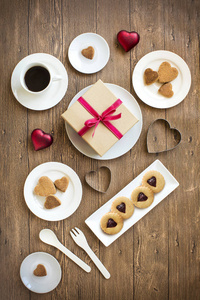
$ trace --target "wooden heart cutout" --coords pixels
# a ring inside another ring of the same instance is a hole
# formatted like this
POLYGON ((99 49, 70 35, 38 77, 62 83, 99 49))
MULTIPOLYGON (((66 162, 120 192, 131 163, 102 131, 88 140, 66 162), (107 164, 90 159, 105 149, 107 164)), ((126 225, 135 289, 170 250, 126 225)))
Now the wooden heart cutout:
POLYGON ((181 140, 181 135, 180 131, 176 129, 171 127, 168 121, 164 119, 158 119, 151 123, 149 127, 147 134, 147 151, 150 153, 158 153, 168 151, 174 149, 180 144, 181 140))
POLYGON ((110 185, 111 181, 111 172, 109 168, 105 166, 103 166, 94 171, 92 171, 88 172, 85 176, 85 180, 88 185, 95 190, 102 193, 106 193, 110 185))

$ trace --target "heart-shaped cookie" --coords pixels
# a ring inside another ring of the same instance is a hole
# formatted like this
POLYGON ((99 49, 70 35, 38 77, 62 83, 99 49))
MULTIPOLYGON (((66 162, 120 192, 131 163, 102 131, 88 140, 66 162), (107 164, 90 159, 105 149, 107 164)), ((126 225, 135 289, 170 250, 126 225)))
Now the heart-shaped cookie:
POLYGON ((91 59, 92 60, 94 56, 95 51, 93 47, 91 46, 90 46, 87 48, 82 50, 81 53, 82 55, 88 59, 91 59))
POLYGON ((168 62, 163 62, 160 66, 158 72, 159 79, 158 77, 158 79, 160 83, 166 83, 171 81, 175 79, 178 75, 178 70, 176 68, 172 67, 171 66, 168 62))
POLYGON ((149 85, 157 81, 158 79, 158 72, 154 71, 150 68, 147 68, 144 73, 144 79, 146 84, 149 85))
POLYGON ((159 89, 158 92, 160 92, 160 94, 161 94, 165 97, 169 98, 173 96, 174 94, 173 90, 172 89, 172 84, 170 83, 165 83, 167 84, 163 84, 159 89))
POLYGON ((69 180, 68 177, 64 176, 60 179, 57 179, 54 183, 54 184, 56 187, 58 189, 63 192, 64 192, 66 191, 69 184, 69 180))
POLYGON ((47 272, 45 266, 41 264, 38 264, 36 268, 33 272, 34 275, 37 276, 41 277, 42 276, 46 276, 47 274, 47 272))
POLYGON ((175 148, 180 144, 181 140, 181 133, 176 129, 171 127, 168 121, 164 119, 157 119, 150 125, 147 134, 147 151, 150 153, 158 153, 167 151, 171 150, 175 148))
POLYGON ((44 206, 46 209, 52 209, 60 205, 61 205, 61 201, 55 196, 54 195, 50 195, 48 196, 47 196, 45 201, 44 206))
POLYGON ((91 171, 85 175, 85 180, 88 185, 95 190, 102 193, 106 193, 110 185, 111 181, 111 172, 109 168, 105 166, 101 166, 97 171, 91 171))
POLYGON ((134 31, 130 32, 129 32, 125 30, 120 30, 122 31, 118 32, 117 37, 118 41, 125 51, 127 52, 137 45, 139 43, 140 37, 138 33, 134 31))
POLYGON ((53 142, 53 138, 50 134, 46 133, 40 129, 36 129, 32 131, 31 137, 33 144, 34 148, 36 151, 39 150, 49 147, 53 142))
POLYGON ((41 176, 43 177, 39 178, 38 183, 35 187, 34 189, 34 193, 37 195, 41 196, 45 196, 45 197, 51 194, 55 194, 56 193, 56 189, 53 183, 50 178, 46 176, 41 176))

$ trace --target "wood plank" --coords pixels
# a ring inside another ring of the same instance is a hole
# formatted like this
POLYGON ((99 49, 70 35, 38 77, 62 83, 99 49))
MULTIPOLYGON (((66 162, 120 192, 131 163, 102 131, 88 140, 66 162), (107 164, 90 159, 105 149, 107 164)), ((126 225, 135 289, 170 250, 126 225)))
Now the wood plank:
POLYGON ((174 108, 167 111, 166 115, 167 119, 183 133, 183 139, 181 145, 175 151, 167 153, 167 165, 173 173, 180 183, 180 188, 170 197, 169 206, 169 299, 198 299, 199 292, 197 288, 198 285, 197 280, 199 269, 197 262, 199 259, 199 254, 196 248, 198 237, 193 234, 198 232, 198 226, 197 222, 199 210, 198 200, 198 184, 196 175, 197 173, 196 165, 199 155, 199 133, 198 129, 199 121, 198 113, 199 75, 195 70, 199 70, 199 50, 198 48, 199 38, 198 34, 200 26, 196 22, 200 8, 199 1, 194 1, 192 4, 187 1, 181 1, 181 8, 177 2, 167 1, 164 5, 171 8, 165 15, 165 23, 169 25, 165 27, 165 47, 181 56, 186 62, 190 68, 192 79, 192 83, 190 91, 184 101, 174 108), (179 17, 177 20, 177 11, 179 11, 179 17))
POLYGON ((0 93, 1 108, 0 113, 1 123, 0 148, 1 166, 0 171, 1 179, 0 224, 0 234, 1 238, 0 257, 1 270, 3 275, 3 283, 0 288, 1 299, 27 299, 29 295, 29 291, 24 288, 19 276, 19 270, 21 262, 29 251, 29 226, 28 217, 29 213, 24 202, 22 191, 25 178, 28 172, 27 163, 28 159, 27 152, 27 110, 21 106, 13 96, 10 86, 10 81, 12 72, 16 64, 27 54, 28 48, 27 16, 28 8, 28 1, 24 0, 18 4, 11 1, 1 1, 0 6, 0 35, 1 39, 0 48, 1 53, 0 66, 1 70, 0 93), (22 226, 21 220, 26 220, 22 226))

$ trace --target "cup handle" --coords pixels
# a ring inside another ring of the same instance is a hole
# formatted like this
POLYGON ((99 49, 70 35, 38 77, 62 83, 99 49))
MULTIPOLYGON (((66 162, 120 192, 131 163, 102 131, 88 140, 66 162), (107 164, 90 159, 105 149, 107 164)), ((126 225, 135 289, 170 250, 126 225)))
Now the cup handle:
POLYGON ((52 78, 52 81, 57 81, 62 79, 62 76, 58 75, 54 75, 52 78))

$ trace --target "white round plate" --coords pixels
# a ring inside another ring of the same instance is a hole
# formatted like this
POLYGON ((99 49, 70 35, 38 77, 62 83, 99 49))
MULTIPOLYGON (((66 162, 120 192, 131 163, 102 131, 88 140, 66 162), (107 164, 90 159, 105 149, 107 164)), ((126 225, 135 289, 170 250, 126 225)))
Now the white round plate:
POLYGON ((85 33, 76 37, 71 43, 68 50, 68 54, 69 60, 71 64, 74 68, 80 72, 87 74, 90 74, 95 73, 99 71, 103 68, 104 68, 108 61, 110 56, 110 50, 106 40, 99 35, 94 33, 85 33), (81 50, 88 48, 89 46, 93 47, 95 52, 94 55, 93 59, 88 59, 81 54, 81 50))
POLYGON ((25 182, 24 189, 24 197, 27 205, 32 212, 38 217, 45 220, 50 221, 59 221, 64 219, 68 217, 74 213, 80 204, 82 197, 82 185, 80 180, 78 176, 73 169, 66 165, 61 163, 55 162, 48 162, 38 166, 31 171, 28 176, 25 182), (53 182, 58 179, 62 178, 64 176, 68 176, 69 180, 69 184, 67 189, 64 193, 58 190, 55 195, 61 201, 61 205, 52 209, 48 209, 44 208, 45 197, 39 196, 34 194, 34 189, 37 184, 40 177, 45 176, 50 178, 53 182))
MULTIPOLYGON (((119 157, 123 155, 131 149, 135 144, 139 138, 142 128, 142 113, 138 103, 132 95, 128 91, 121 87, 113 84, 105 83, 106 86, 119 98, 123 101, 123 103, 135 117, 139 120, 127 133, 108 150, 102 157, 97 154, 77 133, 77 132, 65 122, 66 130, 69 138, 72 143, 80 152, 89 157, 100 160, 104 160, 113 159, 119 157)), ((92 86, 88 86, 82 90, 77 94, 75 96, 70 103, 69 107, 81 96, 92 86)))
POLYGON ((181 102, 187 95, 189 91, 191 84, 191 74, 189 68, 183 59, 175 53, 163 50, 161 51, 154 51, 149 53, 140 59, 134 69, 132 79, 133 87, 136 93, 141 100, 148 105, 152 107, 163 109, 168 108, 175 106, 181 102), (146 85, 144 81, 144 73, 145 69, 150 68, 155 71, 158 71, 160 64, 165 61, 169 63, 173 67, 177 68, 178 72, 178 76, 171 83, 174 94, 171 98, 167 98, 161 95, 158 90, 162 84, 156 82, 150 85, 146 85))
POLYGON ((36 252, 27 256, 23 261, 20 268, 20 276, 23 283, 27 288, 33 292, 38 293, 46 293, 51 291, 56 288, 59 283, 61 279, 62 274, 60 265, 56 259, 51 255, 47 253, 43 252, 36 252), (36 268, 38 264, 43 264, 45 267, 48 275, 39 277, 34 275, 33 272, 36 268))
POLYGON ((40 111, 48 109, 54 106, 60 102, 64 96, 67 90, 68 84, 68 77, 67 72, 63 64, 55 57, 49 54, 43 53, 35 53, 28 56, 24 58, 18 63, 13 71, 11 78, 11 88, 14 95, 20 104, 29 109, 40 111), (59 75, 63 78, 61 80, 53 81, 50 87, 45 91, 41 93, 38 93, 38 95, 32 94, 27 91, 25 91, 20 82, 20 74, 24 67, 28 63, 36 62, 43 63, 47 65, 50 71, 55 75, 59 75))

